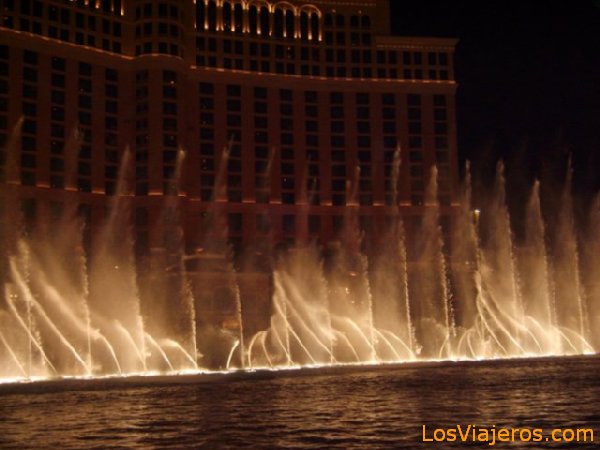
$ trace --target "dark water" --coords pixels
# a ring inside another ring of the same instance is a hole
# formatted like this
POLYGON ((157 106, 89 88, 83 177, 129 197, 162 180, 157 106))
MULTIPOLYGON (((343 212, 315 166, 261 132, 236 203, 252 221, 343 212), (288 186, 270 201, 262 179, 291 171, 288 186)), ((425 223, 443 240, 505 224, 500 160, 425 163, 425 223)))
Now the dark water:
POLYGON ((453 363, 375 368, 301 371, 293 374, 259 374, 207 377, 179 377, 175 379, 114 381, 60 382, 0 387, 0 448, 207 448, 261 448, 393 448, 397 449, 446 448, 600 448, 600 358, 579 358, 470 363, 453 363), (594 429, 595 444, 517 443, 478 444, 422 442, 422 427, 425 423, 429 429, 462 425, 544 428, 588 427, 594 429))

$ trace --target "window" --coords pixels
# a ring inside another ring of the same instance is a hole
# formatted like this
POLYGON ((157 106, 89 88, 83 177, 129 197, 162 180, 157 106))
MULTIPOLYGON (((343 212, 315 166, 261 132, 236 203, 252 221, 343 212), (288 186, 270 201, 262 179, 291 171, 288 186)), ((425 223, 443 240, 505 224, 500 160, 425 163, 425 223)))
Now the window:
POLYGON ((334 147, 344 147, 345 143, 345 137, 343 136, 331 136, 330 141, 331 146, 334 147))
POLYGON ((78 104, 80 108, 82 108, 91 109, 91 97, 88 95, 79 95, 78 104))
POLYGON ((331 107, 330 112, 331 118, 334 119, 340 119, 344 117, 344 109, 341 107, 331 107))
POLYGON ((199 89, 200 93, 205 94, 213 94, 214 92, 214 88, 213 84, 209 83, 200 83, 199 85, 199 89))
POLYGON ((434 106, 438 107, 442 106, 446 106, 446 97, 443 95, 434 95, 433 98, 434 102, 434 106))
POLYGON ((23 97, 35 100, 37 97, 37 89, 35 86, 29 85, 23 85, 23 97))
POLYGON ((285 104, 280 104, 280 113, 283 115, 292 115, 293 111, 292 105, 287 103, 283 103, 285 104))
POLYGON ((447 118, 447 113, 445 109, 435 109, 434 112, 434 120, 439 121, 445 121, 447 118))
POLYGON ((37 53, 31 51, 25 50, 24 49, 23 56, 23 61, 25 64, 36 65, 37 65, 38 61, 38 57, 37 53))
POLYGON ((79 92, 84 93, 91 93, 92 89, 92 84, 90 79, 79 79, 79 92))
POLYGON ((332 121, 331 124, 331 128, 330 128, 332 133, 344 133, 344 122, 342 121, 332 121))
POLYGON ((357 93, 356 96, 356 103, 359 105, 368 105, 369 103, 369 94, 367 93, 357 93))
POLYGON ((37 75, 38 73, 36 69, 29 67, 24 67, 23 70, 23 79, 30 82, 37 82, 37 75))
POLYGON ((164 70, 166 71, 163 71, 163 83, 176 83, 177 81, 177 73, 173 71, 168 70, 164 70))
POLYGON ((342 104, 343 102, 343 94, 339 92, 334 92, 330 93, 330 98, 331 104, 342 104))
POLYGON ((317 106, 313 105, 307 105, 305 108, 305 115, 308 117, 317 117, 318 115, 318 110, 317 106))
POLYGON ((176 115, 177 113, 177 105, 176 103, 168 102, 163 102, 163 114, 176 115))
POLYGON ((292 101, 293 97, 293 94, 291 90, 287 89, 281 89, 280 92, 280 99, 283 101, 292 101))
POLYGON ((22 108, 24 116, 35 116, 37 113, 37 108, 35 103, 33 103, 23 102, 22 108))
POLYGON ((417 94, 411 94, 407 95, 407 101, 409 106, 420 106, 421 104, 421 96, 417 94))
POLYGON ((107 113, 113 114, 117 114, 118 113, 118 109, 117 102, 115 101, 106 101, 105 109, 107 113))
POLYGON ((84 76, 91 76, 92 72, 92 67, 90 64, 81 62, 79 64, 79 75, 84 76))
MULTIPOLYGON (((370 136, 358 136, 357 139, 357 144, 359 148, 369 148, 371 145, 371 141, 370 136)), ((369 157, 370 159, 370 155, 369 153, 369 157)))
POLYGON ((357 129, 358 133, 365 134, 370 133, 370 123, 366 121, 361 121, 357 122, 357 129))
POLYGON ((36 132, 36 122, 32 120, 24 120, 22 129, 23 133, 35 134, 36 132))
POLYGON ((234 111, 238 112, 241 111, 241 102, 238 100, 228 100, 227 103, 227 110, 230 111, 234 111))
POLYGON ((177 98, 177 88, 173 86, 163 86, 163 96, 164 98, 175 99, 177 98))
POLYGON ((64 121, 65 117, 65 112, 63 108, 57 107, 52 107, 51 110, 51 119, 54 121, 64 121))
POLYGON ((228 96, 237 97, 241 96, 241 87, 238 85, 227 85, 227 94, 228 96))
POLYGON ((254 90, 254 97, 257 98, 266 99, 267 97, 267 88, 261 87, 255 87, 254 90))
POLYGON ((266 117, 255 116, 254 120, 254 124, 255 128, 267 128, 268 126, 268 122, 266 117))
POLYGON ((438 134, 446 134, 447 132, 447 127, 446 123, 435 123, 434 128, 435 133, 438 134))

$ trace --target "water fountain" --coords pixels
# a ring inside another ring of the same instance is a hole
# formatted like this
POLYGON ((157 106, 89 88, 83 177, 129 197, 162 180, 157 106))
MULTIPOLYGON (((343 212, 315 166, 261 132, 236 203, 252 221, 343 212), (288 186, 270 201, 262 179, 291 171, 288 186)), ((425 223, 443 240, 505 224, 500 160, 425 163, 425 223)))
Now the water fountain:
MULTIPOLYGON (((202 299, 194 297, 199 288, 188 275, 187 264, 191 256, 184 253, 178 195, 165 195, 165 209, 173 219, 168 226, 175 238, 167 252, 175 258, 147 279, 167 277, 177 294, 170 302, 176 325, 168 325, 162 314, 140 301, 140 283, 131 228, 132 198, 127 183, 129 152, 124 152, 117 189, 104 225, 86 252, 85 230, 74 203, 65 205, 56 224, 28 229, 20 219, 19 209, 8 201, 3 216, 3 285, 0 312, 0 379, 32 379, 61 376, 91 376, 194 372, 212 369, 245 369, 399 362, 422 360, 499 358, 594 353, 599 345, 600 301, 598 284, 600 236, 600 199, 592 205, 585 248, 581 249, 573 216, 572 196, 568 177, 553 233, 549 233, 542 214, 539 182, 535 181, 528 198, 523 242, 515 242, 505 196, 504 167, 499 165, 491 199, 483 211, 473 210, 468 169, 460 201, 449 226, 442 224, 443 208, 438 201, 436 168, 431 171, 419 222, 408 231, 400 208, 394 211, 380 239, 373 239, 360 228, 357 197, 358 169, 348 182, 348 205, 339 239, 324 250, 307 239, 276 257, 272 266, 272 293, 269 326, 247 335, 244 326, 246 313, 226 240, 227 225, 222 210, 225 197, 224 173, 229 150, 224 148, 211 205, 212 227, 200 239, 205 250, 222 255, 222 275, 229 283, 236 318, 225 328, 210 327, 204 322, 202 299)), ((184 153, 180 151, 173 182, 177 186, 184 153)), ((16 185, 10 176, 3 188, 8 199, 16 185)), ((397 185, 400 151, 395 157, 395 179, 397 185)))

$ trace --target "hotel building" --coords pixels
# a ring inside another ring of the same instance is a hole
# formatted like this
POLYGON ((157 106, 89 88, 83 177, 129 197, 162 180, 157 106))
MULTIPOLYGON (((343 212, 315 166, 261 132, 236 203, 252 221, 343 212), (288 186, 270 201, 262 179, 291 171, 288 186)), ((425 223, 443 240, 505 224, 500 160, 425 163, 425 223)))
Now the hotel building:
POLYGON ((443 216, 448 214, 456 200, 457 172, 454 63, 455 39, 393 36, 390 32, 389 3, 384 0, 1 0, 0 5, 0 136, 1 192, 17 201, 26 223, 58 217, 66 202, 75 202, 88 224, 88 238, 104 223, 109 203, 118 192, 130 201, 138 255, 158 253, 182 240, 189 254, 211 243, 214 232, 223 232, 236 252, 249 248, 259 252, 300 240, 316 239, 323 243, 336 240, 348 207, 357 212, 360 226, 376 235, 400 209, 408 224, 425 209, 424 194, 432 166, 437 165, 439 196, 443 216), (224 219, 215 226, 215 214, 224 219), (122 188, 117 187, 122 169, 122 188))

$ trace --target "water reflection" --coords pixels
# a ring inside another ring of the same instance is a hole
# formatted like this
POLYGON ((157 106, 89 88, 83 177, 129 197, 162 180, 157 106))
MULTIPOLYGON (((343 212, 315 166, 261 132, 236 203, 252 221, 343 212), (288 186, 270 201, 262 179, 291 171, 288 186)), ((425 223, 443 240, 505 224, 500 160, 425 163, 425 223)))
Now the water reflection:
MULTIPOLYGON (((421 442, 422 424, 432 428, 462 425, 551 428, 587 426, 595 430, 597 441, 600 436, 600 416, 597 411, 600 394, 600 381, 597 376, 600 359, 594 357, 546 360, 522 360, 475 363, 444 363, 439 365, 391 367, 321 374, 318 370, 309 375, 291 373, 280 376, 261 376, 227 377, 208 382, 160 385, 128 386, 91 381, 85 390, 68 390, 68 384, 55 383, 35 392, 27 392, 28 386, 3 386, 0 396, 0 447, 36 448, 44 447, 69 449, 73 448, 118 446, 122 448, 370 448, 472 448, 476 446, 457 443, 453 446, 421 442)), ((543 448, 560 448, 556 443, 543 448)), ((490 448, 482 443, 479 448, 490 448)))

